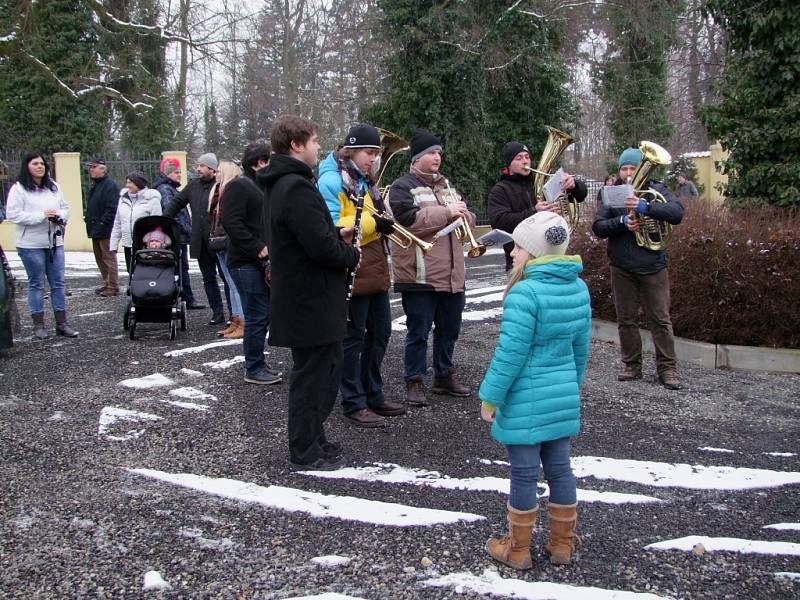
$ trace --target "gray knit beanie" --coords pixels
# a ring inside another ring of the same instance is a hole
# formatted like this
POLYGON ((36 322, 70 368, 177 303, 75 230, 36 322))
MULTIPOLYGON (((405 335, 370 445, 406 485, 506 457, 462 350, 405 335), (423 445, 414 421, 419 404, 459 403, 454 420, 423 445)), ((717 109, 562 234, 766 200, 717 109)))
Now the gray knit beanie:
POLYGON ((202 155, 197 160, 198 164, 202 164, 215 171, 218 169, 218 161, 217 156, 213 153, 208 152, 202 155))

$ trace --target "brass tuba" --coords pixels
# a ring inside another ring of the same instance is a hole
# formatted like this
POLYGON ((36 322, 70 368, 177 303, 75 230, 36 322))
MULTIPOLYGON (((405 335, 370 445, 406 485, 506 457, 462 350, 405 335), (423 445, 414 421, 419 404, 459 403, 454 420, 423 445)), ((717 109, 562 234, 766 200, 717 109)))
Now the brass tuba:
MULTIPOLYGON (((534 172, 534 203, 544 200, 544 185, 547 179, 553 175, 552 170, 554 165, 563 152, 574 140, 571 136, 555 128, 548 126, 548 136, 546 144, 536 169, 528 168, 534 172)), ((559 206, 562 216, 567 222, 570 231, 574 230, 577 225, 580 215, 579 203, 569 198, 566 192, 562 192, 554 202, 559 206)))
MULTIPOLYGON (((666 203, 666 198, 658 192, 644 187, 652 170, 657 167, 669 164, 672 156, 661 146, 653 142, 641 141, 639 147, 643 158, 628 182, 634 188, 634 193, 637 197, 652 196, 651 202, 666 203)), ((640 225, 635 234, 637 245, 653 251, 659 251, 667 248, 672 238, 673 228, 671 224, 664 221, 657 220, 645 215, 637 213, 633 208, 629 212, 631 219, 637 219, 640 225)))
POLYGON ((408 151, 410 147, 407 141, 397 134, 387 130, 377 128, 380 135, 381 151, 379 163, 377 171, 375 175, 375 186, 380 190, 381 198, 385 201, 389 186, 380 188, 380 183, 383 176, 389 163, 397 154, 408 151))

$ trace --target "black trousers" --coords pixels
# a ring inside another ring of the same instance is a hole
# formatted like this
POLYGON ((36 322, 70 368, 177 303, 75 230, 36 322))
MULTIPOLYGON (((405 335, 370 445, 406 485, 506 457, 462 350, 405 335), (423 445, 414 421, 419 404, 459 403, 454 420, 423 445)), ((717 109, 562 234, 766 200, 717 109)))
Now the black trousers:
POLYGON ((310 464, 323 456, 326 439, 323 426, 335 403, 340 381, 343 357, 342 341, 319 346, 299 348, 291 348, 293 364, 290 380, 288 408, 288 429, 290 460, 296 464, 310 464))

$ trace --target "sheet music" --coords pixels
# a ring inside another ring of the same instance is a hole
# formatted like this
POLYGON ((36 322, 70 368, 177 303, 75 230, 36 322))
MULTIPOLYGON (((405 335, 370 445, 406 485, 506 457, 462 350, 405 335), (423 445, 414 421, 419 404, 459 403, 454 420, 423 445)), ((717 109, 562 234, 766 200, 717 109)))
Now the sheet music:
POLYGON ((545 198, 548 203, 552 203, 562 192, 562 178, 564 174, 563 168, 559 168, 549 179, 543 186, 543 190, 545 198))
POLYGON ((511 235, 505 231, 500 229, 493 229, 488 232, 477 239, 477 242, 481 245, 489 247, 496 245, 502 246, 514 240, 511 235))
POLYGON ((625 208, 625 199, 635 194, 632 186, 628 184, 620 184, 622 185, 610 186, 604 186, 601 190, 601 201, 604 206, 610 208, 625 208))

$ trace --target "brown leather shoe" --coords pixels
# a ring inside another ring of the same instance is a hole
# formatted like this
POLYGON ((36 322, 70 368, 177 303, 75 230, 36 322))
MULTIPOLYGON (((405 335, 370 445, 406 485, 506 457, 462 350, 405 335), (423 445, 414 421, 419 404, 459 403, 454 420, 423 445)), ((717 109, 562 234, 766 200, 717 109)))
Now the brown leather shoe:
POLYGON ((431 392, 438 394, 444 394, 459 397, 466 397, 471 395, 471 391, 468 387, 461 384, 456 381, 451 373, 445 377, 435 377, 431 392))
POLYGON ((631 381, 639 379, 642 379, 642 374, 641 367, 630 365, 625 365, 624 369, 618 374, 618 381, 631 381))
POLYGON ((659 382, 666 388, 672 390, 677 390, 682 389, 678 377, 677 372, 673 369, 667 369, 658 376, 659 382))
POLYGON ((385 419, 371 410, 372 409, 364 408, 366 409, 361 409, 345 416, 351 423, 358 427, 367 428, 376 428, 385 426, 385 419))
POLYGON ((428 403, 423 382, 418 380, 413 380, 406 383, 406 402, 409 406, 416 407, 423 407, 428 405, 428 403))
POLYGON ((400 403, 384 400, 380 405, 371 409, 375 414, 386 417, 397 416, 404 414, 407 412, 406 406, 400 403))

